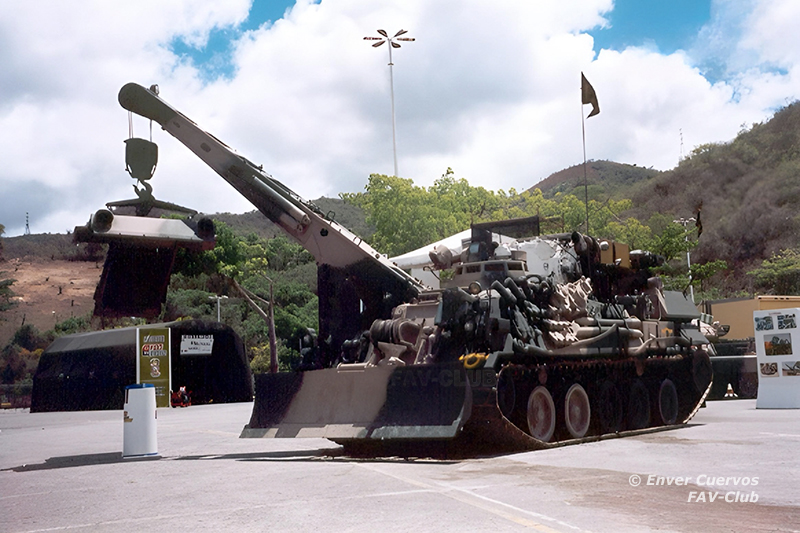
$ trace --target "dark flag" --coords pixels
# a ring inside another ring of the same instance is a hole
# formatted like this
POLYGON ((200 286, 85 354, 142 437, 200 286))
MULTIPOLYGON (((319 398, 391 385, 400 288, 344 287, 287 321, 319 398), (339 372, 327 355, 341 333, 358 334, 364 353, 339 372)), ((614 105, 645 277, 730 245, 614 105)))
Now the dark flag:
POLYGON ((595 91, 582 72, 581 75, 582 105, 591 104, 593 108, 587 117, 587 119, 600 113, 599 105, 595 91))
POLYGON ((696 221, 695 225, 697 230, 697 233, 698 239, 701 235, 703 230, 703 226, 701 220, 701 212, 702 211, 698 210, 696 218, 696 221))

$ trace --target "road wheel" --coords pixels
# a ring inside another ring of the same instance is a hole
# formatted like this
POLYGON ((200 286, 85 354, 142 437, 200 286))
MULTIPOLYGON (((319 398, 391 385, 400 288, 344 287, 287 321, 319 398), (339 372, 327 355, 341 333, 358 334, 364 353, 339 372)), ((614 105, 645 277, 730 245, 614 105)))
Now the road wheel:
POLYGON ((693 355, 692 364, 692 373, 696 391, 701 394, 705 392, 712 380, 713 372, 710 359, 707 353, 702 350, 695 350, 693 355))
POLYGON ((735 386, 734 390, 740 399, 753 399, 757 397, 758 389, 758 379, 755 372, 741 372, 735 386))
POLYGON ((589 398, 584 388, 580 384, 574 383, 568 390, 565 397, 564 410, 565 408, 565 424, 570 434, 574 438, 580 438, 585 436, 589 428, 591 419, 591 411, 589 398))
POLYGON ((621 431, 623 427, 623 400, 618 388, 614 382, 608 379, 603 382, 599 388, 595 398, 596 402, 595 412, 598 420, 601 434, 614 433, 621 431))
POLYGON ((544 442, 549 442, 552 438, 555 431, 556 423, 556 411, 552 396, 548 390, 543 386, 537 386, 531 393, 529 397, 527 409, 527 419, 529 431, 532 436, 537 439, 544 442))
POLYGON ((650 421, 650 405, 649 394, 647 388, 642 380, 636 378, 631 385, 628 406, 628 413, 627 424, 628 428, 633 430, 642 429, 648 426, 650 421))
POLYGON ((513 376, 509 370, 500 373, 497 385, 497 404, 503 416, 510 419, 516 403, 516 389, 513 376))
POLYGON ((660 384, 658 399, 658 405, 661 422, 665 425, 671 425, 676 422, 679 408, 677 391, 673 381, 666 379, 660 384))

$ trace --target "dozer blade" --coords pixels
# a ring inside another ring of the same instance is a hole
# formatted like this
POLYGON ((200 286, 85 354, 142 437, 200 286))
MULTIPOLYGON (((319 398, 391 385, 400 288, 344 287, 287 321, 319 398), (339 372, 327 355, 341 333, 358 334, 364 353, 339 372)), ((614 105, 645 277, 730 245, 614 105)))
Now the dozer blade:
POLYGON ((341 442, 356 440, 448 440, 457 436, 472 413, 472 392, 466 372, 460 362, 446 365, 382 366, 345 365, 335 368, 294 373, 256 374, 256 395, 250 423, 243 429, 241 437, 319 437, 341 442))

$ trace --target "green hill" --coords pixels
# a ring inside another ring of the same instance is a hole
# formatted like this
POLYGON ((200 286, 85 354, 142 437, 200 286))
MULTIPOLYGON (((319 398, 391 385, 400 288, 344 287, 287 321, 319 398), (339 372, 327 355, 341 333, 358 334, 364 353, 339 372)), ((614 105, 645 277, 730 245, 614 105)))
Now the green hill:
POLYGON ((796 248, 800 243, 800 134, 800 103, 794 103, 776 112, 772 119, 743 131, 730 143, 700 145, 673 170, 661 173, 643 184, 632 197, 634 205, 631 214, 644 221, 656 212, 686 218, 693 216, 700 210, 703 230, 696 249, 692 253, 693 260, 701 262, 724 258, 733 269, 731 282, 745 289, 743 273, 781 249, 796 248))
MULTIPOLYGON (((675 168, 666 172, 608 161, 590 161, 586 168, 589 198, 598 200, 630 198, 634 207, 628 212, 618 214, 620 218, 634 217, 646 224, 655 213, 674 219, 696 217, 700 211, 703 230, 697 246, 692 252, 692 263, 703 263, 719 259, 725 260, 729 266, 723 289, 732 292, 749 289, 752 280, 745 274, 778 251, 800 247, 800 112, 800 103, 796 102, 777 111, 771 119, 742 130, 731 142, 700 145, 675 168)), ((551 198, 559 193, 572 194, 582 200, 584 196, 584 167, 579 164, 552 174, 534 186, 551 198)))
POLYGON ((537 188, 541 190, 547 198, 553 198, 557 193, 573 194, 579 198, 584 198, 584 181, 588 186, 590 199, 600 199, 604 200, 610 197, 614 199, 630 198, 632 191, 659 176, 661 172, 648 168, 602 160, 587 161, 585 177, 583 164, 575 165, 552 174, 530 189, 537 188))

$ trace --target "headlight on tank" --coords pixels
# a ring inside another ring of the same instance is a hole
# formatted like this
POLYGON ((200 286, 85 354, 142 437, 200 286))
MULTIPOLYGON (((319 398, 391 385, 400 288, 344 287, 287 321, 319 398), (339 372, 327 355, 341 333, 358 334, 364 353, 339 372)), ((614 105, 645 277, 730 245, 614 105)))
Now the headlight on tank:
POLYGON ((479 282, 475 281, 474 281, 469 284, 468 289, 468 293, 474 295, 478 295, 482 290, 482 288, 479 282))

